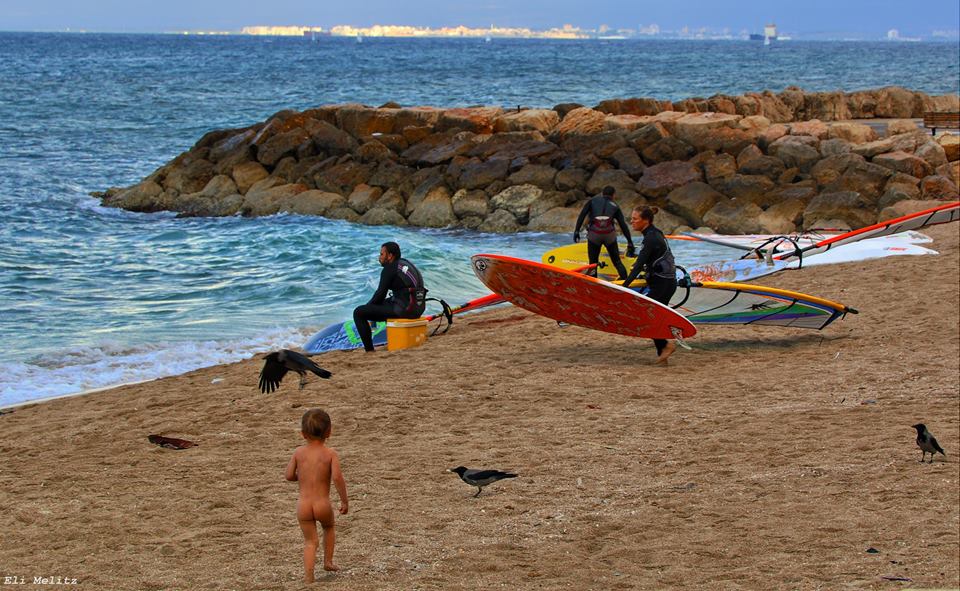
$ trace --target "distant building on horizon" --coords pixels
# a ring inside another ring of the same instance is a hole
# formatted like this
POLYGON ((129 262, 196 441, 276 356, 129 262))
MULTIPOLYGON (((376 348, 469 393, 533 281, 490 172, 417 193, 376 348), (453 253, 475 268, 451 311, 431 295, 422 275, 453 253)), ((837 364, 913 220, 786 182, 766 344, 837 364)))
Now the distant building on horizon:
POLYGON ((761 41, 769 40, 773 41, 778 39, 776 24, 771 23, 765 26, 763 34, 750 34, 750 40, 761 41))

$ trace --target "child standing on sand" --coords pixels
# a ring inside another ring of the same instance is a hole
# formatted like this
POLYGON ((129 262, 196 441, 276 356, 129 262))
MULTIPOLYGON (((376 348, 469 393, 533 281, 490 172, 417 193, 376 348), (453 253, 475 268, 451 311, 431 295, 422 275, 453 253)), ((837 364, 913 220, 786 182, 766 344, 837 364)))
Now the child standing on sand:
POLYGON ((332 432, 331 419, 324 410, 312 409, 303 414, 300 431, 307 443, 296 449, 286 468, 285 477, 288 481, 299 481, 299 498, 297 508, 297 517, 304 536, 304 555, 305 579, 308 583, 314 581, 314 566, 318 544, 316 522, 320 522, 323 530, 324 556, 324 569, 330 571, 339 570, 333 561, 335 539, 334 514, 329 496, 331 479, 335 485, 340 499, 339 514, 348 514, 348 502, 345 483, 341 470, 337 453, 325 444, 332 432))

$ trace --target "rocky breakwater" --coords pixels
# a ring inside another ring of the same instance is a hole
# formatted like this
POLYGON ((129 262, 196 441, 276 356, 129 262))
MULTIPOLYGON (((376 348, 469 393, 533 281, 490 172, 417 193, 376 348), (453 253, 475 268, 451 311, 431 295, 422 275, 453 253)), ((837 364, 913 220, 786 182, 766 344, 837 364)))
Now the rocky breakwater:
MULTIPOLYGON (((284 111, 248 128, 211 131, 194 146, 134 186, 96 194, 105 205, 146 212, 169 210, 184 216, 259 216, 287 212, 373 224, 460 227, 492 232, 571 231, 583 202, 609 184, 617 188, 617 199, 627 212, 635 205, 655 204, 664 209, 657 222, 664 230, 705 227, 724 233, 787 232, 814 227, 855 228, 957 197, 960 151, 957 135, 931 136, 910 120, 890 121, 880 138, 872 126, 848 122, 831 123, 818 119, 780 123, 786 112, 759 101, 754 114, 729 113, 730 106, 715 97, 706 101, 718 110, 703 112, 662 110, 679 106, 645 99, 610 100, 594 108, 573 105, 509 111, 494 107, 444 109, 425 107, 331 105, 299 112, 284 111)), ((924 98, 946 110, 958 110, 958 96, 924 98)))

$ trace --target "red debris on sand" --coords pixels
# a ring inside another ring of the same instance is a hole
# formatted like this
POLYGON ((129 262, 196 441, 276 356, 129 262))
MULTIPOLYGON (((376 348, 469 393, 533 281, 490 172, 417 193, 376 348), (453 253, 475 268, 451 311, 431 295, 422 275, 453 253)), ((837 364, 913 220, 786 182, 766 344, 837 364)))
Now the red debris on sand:
POLYGON ((156 434, 152 434, 147 437, 150 442, 165 448, 181 450, 196 446, 199 444, 184 439, 172 438, 156 434))

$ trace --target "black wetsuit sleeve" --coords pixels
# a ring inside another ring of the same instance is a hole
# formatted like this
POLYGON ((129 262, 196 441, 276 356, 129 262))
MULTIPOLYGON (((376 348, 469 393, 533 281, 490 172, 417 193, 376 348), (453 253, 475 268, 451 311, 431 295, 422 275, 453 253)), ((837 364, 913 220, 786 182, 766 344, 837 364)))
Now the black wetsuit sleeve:
POLYGON ((383 304, 392 285, 397 274, 397 267, 396 263, 389 263, 383 267, 378 287, 376 291, 368 303, 378 305, 383 304))
POLYGON ((618 206, 615 216, 616 221, 618 222, 622 232, 628 243, 632 244, 632 240, 631 235, 628 224, 626 223, 624 215, 622 210, 618 206))
POLYGON ((590 210, 591 205, 592 201, 587 201, 583 207, 578 217, 575 229, 575 233, 578 233, 581 229, 583 223, 590 210))
POLYGON ((658 232, 645 232, 643 235, 643 245, 641 249, 638 253, 637 258, 631 271, 622 285, 627 288, 639 275, 649 261, 655 260, 655 256, 657 252, 662 252, 665 247, 664 243, 658 232))

